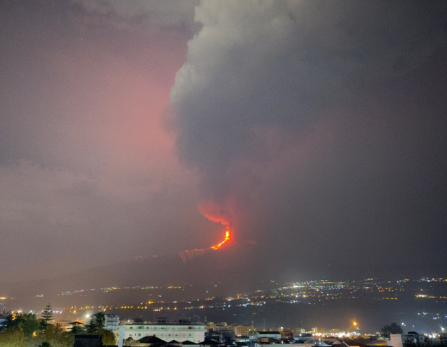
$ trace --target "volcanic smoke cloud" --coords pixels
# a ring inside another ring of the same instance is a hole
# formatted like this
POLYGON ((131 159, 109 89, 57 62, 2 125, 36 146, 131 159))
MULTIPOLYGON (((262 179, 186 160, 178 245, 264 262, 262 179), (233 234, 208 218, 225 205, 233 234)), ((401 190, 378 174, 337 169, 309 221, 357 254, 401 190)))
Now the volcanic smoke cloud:
MULTIPOLYGON (((392 249, 385 240, 390 234, 399 239, 418 232, 418 226, 426 225, 429 217, 421 212, 411 223, 407 218, 416 207, 411 202, 416 186, 431 177, 438 181, 438 174, 425 171, 427 162, 415 160, 431 149, 424 140, 432 135, 432 149, 445 145, 437 129, 436 112, 442 112, 444 102, 435 96, 431 99, 432 115, 423 114, 424 98, 429 92, 419 76, 438 74, 425 67, 438 64, 439 54, 445 54, 446 34, 446 4, 441 2, 275 1, 204 1, 196 8, 195 19, 203 27, 188 44, 187 61, 178 72, 171 93, 171 101, 176 113, 178 131, 177 146, 181 159, 200 174, 203 203, 199 209, 206 215, 217 216, 231 223, 236 238, 243 241, 269 240, 269 247, 276 249, 296 247, 298 241, 315 239, 319 247, 341 247, 366 256, 350 246, 364 238, 371 242, 367 256, 375 256, 373 249, 380 245, 381 257, 392 249)), ((429 227, 426 236, 433 241, 438 237, 438 225, 429 227)), ((433 191, 432 198, 441 204, 440 195, 433 191)), ((301 245, 308 248, 312 243, 305 241, 301 245)))
MULTIPOLYGON (((427 264, 434 270, 433 262, 447 262, 447 97, 447 20, 447 1, 305 1, 129 0, 23 0, 0 2, 0 263, 0 282, 51 277, 141 256, 177 254, 185 249, 202 249, 219 265, 228 265, 245 279, 249 273, 260 279, 307 270, 307 279, 352 267, 363 277, 372 263, 381 269, 394 264, 427 264), (232 240, 224 243, 219 252, 209 247, 224 240, 227 226, 232 240)), ((194 262, 215 271, 214 267, 200 259, 194 262)))

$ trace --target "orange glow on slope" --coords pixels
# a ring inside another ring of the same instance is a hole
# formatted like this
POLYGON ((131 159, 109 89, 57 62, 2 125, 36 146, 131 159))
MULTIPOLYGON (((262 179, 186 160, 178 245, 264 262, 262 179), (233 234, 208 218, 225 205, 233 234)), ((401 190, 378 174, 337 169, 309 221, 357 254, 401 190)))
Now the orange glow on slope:
POLYGON ((224 216, 226 215, 225 210, 219 205, 209 201, 207 203, 203 203, 198 206, 199 212, 203 215, 209 220, 216 223, 219 223, 226 227, 225 237, 221 242, 210 247, 207 249, 212 249, 217 250, 224 244, 229 241, 231 241, 231 232, 229 227, 230 223, 227 217, 224 216))
POLYGON ((225 237, 224 240, 217 244, 210 247, 211 248, 215 250, 219 249, 224 243, 231 240, 231 236, 230 231, 228 225, 225 233, 225 237))

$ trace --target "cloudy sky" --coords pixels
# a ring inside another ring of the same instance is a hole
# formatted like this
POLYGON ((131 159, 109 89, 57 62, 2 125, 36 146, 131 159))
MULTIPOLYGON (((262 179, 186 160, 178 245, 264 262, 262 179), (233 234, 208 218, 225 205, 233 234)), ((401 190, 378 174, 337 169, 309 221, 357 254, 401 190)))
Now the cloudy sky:
POLYGON ((0 2, 0 263, 0 282, 53 276, 136 257, 178 253, 186 249, 206 248, 222 239, 225 227, 208 219, 229 223, 233 232, 233 245, 257 247, 261 266, 307 268, 316 263, 358 264, 362 266, 446 262, 447 230, 447 3, 443 1, 214 1, 27 0, 0 2))

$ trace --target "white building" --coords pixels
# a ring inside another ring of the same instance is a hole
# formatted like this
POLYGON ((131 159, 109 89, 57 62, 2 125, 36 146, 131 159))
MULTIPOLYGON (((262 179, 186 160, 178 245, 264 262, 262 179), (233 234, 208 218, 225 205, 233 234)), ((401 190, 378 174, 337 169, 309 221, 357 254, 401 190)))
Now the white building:
POLYGON ((104 329, 114 332, 115 330, 119 329, 119 315, 107 314, 105 316, 105 320, 104 329))
POLYGON ((188 341, 196 343, 204 341, 206 331, 205 324, 184 322, 176 323, 161 322, 153 323, 147 322, 149 323, 141 323, 123 324, 119 326, 119 347, 123 347, 123 340, 124 340, 130 337, 134 340, 138 340, 146 336, 155 336, 167 342, 174 340, 181 342, 188 341))
POLYGON ((390 339, 389 346, 398 347, 403 347, 402 336, 401 334, 390 334, 390 339))

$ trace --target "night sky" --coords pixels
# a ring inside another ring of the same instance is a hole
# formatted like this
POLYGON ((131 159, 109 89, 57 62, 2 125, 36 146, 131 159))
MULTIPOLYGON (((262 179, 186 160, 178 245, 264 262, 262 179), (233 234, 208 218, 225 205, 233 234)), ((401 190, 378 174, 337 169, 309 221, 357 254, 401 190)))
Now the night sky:
POLYGON ((141 256, 177 254, 185 250, 207 248, 223 239, 225 226, 210 220, 229 223, 233 239, 223 247, 252 250, 250 256, 260 273, 269 269, 285 277, 299 271, 326 268, 329 276, 333 267, 360 268, 431 265, 444 272, 447 259, 447 1, 213 1, 165 0, 161 1, 79 0, 0 1, 0 264, 0 282, 51 277, 141 256))

